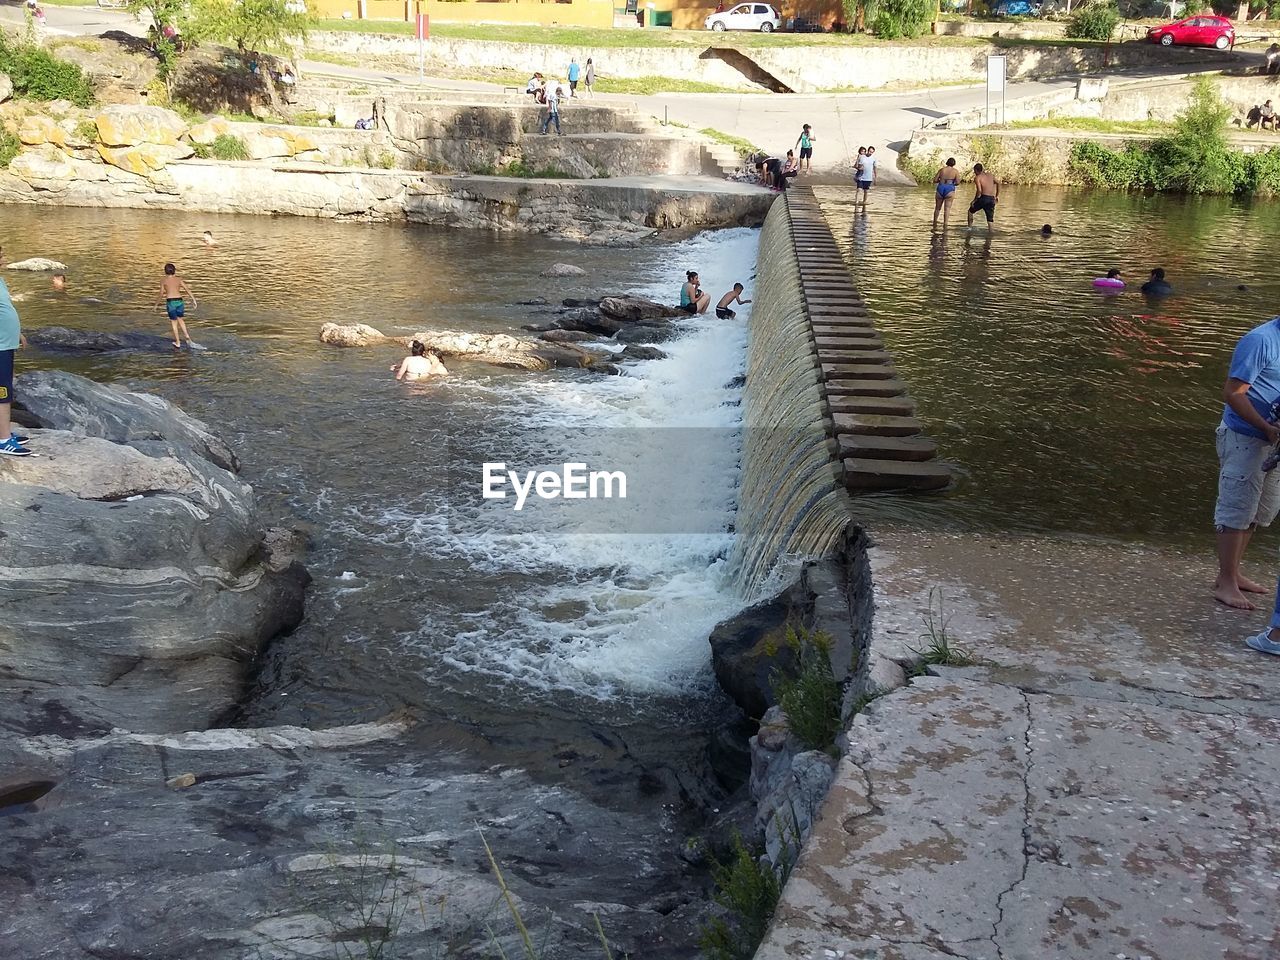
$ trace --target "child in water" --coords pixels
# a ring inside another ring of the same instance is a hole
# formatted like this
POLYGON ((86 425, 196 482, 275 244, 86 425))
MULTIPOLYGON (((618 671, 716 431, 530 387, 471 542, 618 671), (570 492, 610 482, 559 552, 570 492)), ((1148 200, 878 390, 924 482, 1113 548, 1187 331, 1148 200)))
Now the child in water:
POLYGON ((177 275, 176 266, 172 263, 167 263, 164 268, 164 274, 161 285, 161 302, 157 306, 163 305, 171 324, 175 349, 181 349, 181 341, 184 336, 190 349, 202 349, 192 341, 185 323, 185 305, 184 294, 192 299, 192 309, 198 308, 198 301, 186 282, 177 275))
POLYGON ((413 340, 411 346, 411 353, 402 360, 400 364, 389 368, 396 373, 396 381, 412 381, 436 375, 447 375, 448 371, 436 355, 428 352, 424 344, 417 340, 413 340))

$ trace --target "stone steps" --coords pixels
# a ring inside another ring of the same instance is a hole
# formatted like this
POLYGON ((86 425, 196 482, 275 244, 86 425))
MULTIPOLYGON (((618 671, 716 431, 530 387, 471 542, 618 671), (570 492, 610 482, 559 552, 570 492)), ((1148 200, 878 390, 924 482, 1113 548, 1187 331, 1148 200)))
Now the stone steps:
POLYGON ((784 197, 791 217, 791 234, 823 390, 845 485, 854 494, 889 491, 930 492, 946 489, 952 482, 952 468, 936 460, 937 442, 922 435, 924 424, 915 415, 917 407, 900 379, 841 250, 810 187, 792 187, 784 197))

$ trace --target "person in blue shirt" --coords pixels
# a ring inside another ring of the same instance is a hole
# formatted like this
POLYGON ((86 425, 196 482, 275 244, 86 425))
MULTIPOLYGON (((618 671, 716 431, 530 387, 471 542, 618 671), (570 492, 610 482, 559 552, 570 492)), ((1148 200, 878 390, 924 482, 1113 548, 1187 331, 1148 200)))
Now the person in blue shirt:
MULTIPOLYGON (((11 409, 13 394, 14 364, 15 353, 18 348, 26 345, 25 337, 21 333, 19 317, 4 279, 0 279, 0 439, 0 456, 32 456, 32 451, 24 445, 26 438, 12 432, 11 409)), ((0 246, 0 269, 4 264, 3 249, 0 246)))
POLYGON ((1239 572, 1244 553, 1256 528, 1269 526, 1280 510, 1280 470, 1264 471, 1263 464, 1280 440, 1280 430, 1275 421, 1280 392, 1280 317, 1275 317, 1249 331, 1240 339, 1233 353, 1224 390, 1225 403, 1222 419, 1216 430, 1216 445, 1220 464, 1219 485, 1214 517, 1218 560, 1218 571, 1213 593, 1217 601, 1234 609, 1253 610, 1256 606, 1245 594, 1269 592, 1239 572))
POLYGON ((576 59, 572 57, 568 70, 568 80, 570 88, 570 98, 576 98, 576 90, 580 76, 580 67, 576 59))

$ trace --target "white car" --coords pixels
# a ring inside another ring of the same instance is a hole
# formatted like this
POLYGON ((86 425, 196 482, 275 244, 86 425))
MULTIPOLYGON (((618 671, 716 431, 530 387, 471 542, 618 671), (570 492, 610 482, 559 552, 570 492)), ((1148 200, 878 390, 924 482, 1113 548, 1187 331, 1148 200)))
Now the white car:
POLYGON ((741 3, 728 10, 711 14, 705 21, 705 28, 719 32, 730 30, 745 30, 769 33, 779 28, 781 23, 778 11, 768 4, 758 3, 741 3))

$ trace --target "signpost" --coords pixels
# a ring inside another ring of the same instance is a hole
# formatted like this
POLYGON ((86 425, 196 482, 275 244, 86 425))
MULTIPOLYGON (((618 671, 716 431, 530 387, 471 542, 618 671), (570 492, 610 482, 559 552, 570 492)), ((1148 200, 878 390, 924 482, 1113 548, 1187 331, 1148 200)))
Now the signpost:
POLYGON ((992 94, 999 94, 1000 104, 998 122, 1004 122, 1005 115, 1006 77, 1006 57, 1001 55, 987 57, 986 110, 986 123, 991 124, 992 94))
POLYGON ((425 42, 429 37, 429 15, 424 13, 418 13, 416 17, 416 27, 415 34, 418 41, 419 51, 419 82, 422 83, 424 79, 425 61, 425 42))

